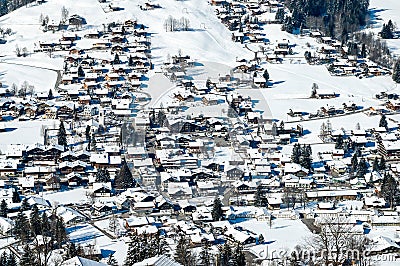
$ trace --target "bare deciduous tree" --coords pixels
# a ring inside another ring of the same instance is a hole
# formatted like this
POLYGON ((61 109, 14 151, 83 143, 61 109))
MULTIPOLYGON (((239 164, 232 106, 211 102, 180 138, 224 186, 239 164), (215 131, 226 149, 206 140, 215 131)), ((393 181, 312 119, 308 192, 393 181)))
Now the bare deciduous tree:
POLYGON ((68 9, 64 8, 66 7, 64 5, 61 9, 61 23, 64 24, 65 24, 68 18, 69 13, 68 9))
POLYGON ((15 50, 17 57, 20 57, 21 55, 21 50, 17 44, 15 50))
POLYGON ((314 263, 321 265, 332 265, 337 266, 341 265, 346 261, 352 261, 364 259, 362 257, 367 246, 368 241, 365 236, 356 231, 354 226, 347 217, 338 215, 333 218, 326 218, 319 220, 318 224, 321 229, 320 233, 316 234, 306 241, 308 251, 313 250, 315 259, 314 263))

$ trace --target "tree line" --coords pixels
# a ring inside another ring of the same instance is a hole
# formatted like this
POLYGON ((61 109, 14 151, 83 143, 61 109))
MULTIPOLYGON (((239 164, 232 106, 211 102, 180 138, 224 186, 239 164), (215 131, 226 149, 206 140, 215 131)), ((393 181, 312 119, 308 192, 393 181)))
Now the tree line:
POLYGON ((309 145, 305 145, 301 146, 300 144, 296 143, 293 147, 292 154, 291 158, 293 163, 299 164, 303 167, 309 170, 311 170, 312 158, 312 153, 311 146, 309 145))
POLYGON ((165 21, 164 23, 164 27, 167 32, 182 31, 186 31, 190 30, 190 20, 184 17, 179 18, 181 19, 176 19, 170 15, 165 21))
MULTIPOLYGON (((55 210, 54 210, 49 217, 45 211, 40 213, 36 204, 31 207, 25 199, 21 204, 21 208, 15 220, 15 224, 11 233, 15 236, 16 239, 20 240, 24 248, 24 251, 20 260, 19 266, 37 265, 41 266, 48 265, 53 250, 61 248, 63 244, 68 243, 68 238, 63 218, 56 215, 55 210), (24 211, 31 209, 29 220, 24 211)), ((4 208, 4 204, 2 201, 2 211, 4 208)))
POLYGON ((176 249, 174 258, 176 261, 184 266, 209 266, 213 265, 218 266, 246 266, 246 259, 243 250, 243 245, 239 244, 240 243, 232 244, 226 243, 218 245, 216 251, 211 249, 211 244, 207 239, 203 239, 199 253, 195 253, 190 247, 190 241, 186 235, 182 234, 179 237, 176 249))
POLYGON ((25 6, 31 3, 36 2, 36 0, 0 0, 0 16, 6 15, 7 14, 23 6, 25 6))
POLYGON ((291 32, 296 29, 307 27, 314 27, 320 29, 328 36, 334 37, 342 41, 346 41, 349 33, 356 31, 362 26, 366 25, 366 16, 368 12, 369 0, 286 0, 285 3, 288 8, 292 12, 291 16, 287 16, 285 23, 286 30, 291 32))
POLYGON ((374 62, 378 64, 387 68, 392 68, 394 61, 394 59, 387 44, 385 40, 379 39, 374 33, 370 32, 359 32, 352 34, 353 42, 360 44, 355 50, 353 54, 356 55, 360 54, 360 47, 363 45, 365 45, 366 53, 369 59, 374 62))
POLYGON ((133 231, 130 236, 129 246, 126 259, 124 265, 127 266, 131 266, 138 262, 140 262, 146 259, 159 255, 163 255, 168 251, 169 247, 164 237, 161 237, 160 232, 153 234, 149 234, 145 233, 143 234, 139 234, 135 231, 133 231))

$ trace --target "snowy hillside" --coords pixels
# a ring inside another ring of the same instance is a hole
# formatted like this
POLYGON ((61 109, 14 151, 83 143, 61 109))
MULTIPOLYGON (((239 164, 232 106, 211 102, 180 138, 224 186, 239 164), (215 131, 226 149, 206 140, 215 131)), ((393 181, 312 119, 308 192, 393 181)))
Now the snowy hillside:
MULTIPOLYGON (((375 33, 377 33, 382 30, 382 26, 390 20, 398 27, 400 24, 399 2, 395 0, 370 0, 371 25, 370 25, 375 33)), ((393 49, 394 53, 398 55, 400 54, 400 39, 395 39, 393 40, 386 40, 390 48, 393 49)), ((399 27, 395 30, 400 30, 399 27)))
MULTIPOLYGON (((248 22, 245 36, 240 15, 238 29, 230 29, 220 8, 205 0, 106 0, 48 0, 41 4, 30 4, 0 18, 0 28, 12 30, 0 46, 0 154, 1 186, 11 190, 0 193, 12 207, 21 206, 12 199, 14 185, 27 198, 35 193, 41 196, 30 200, 42 204, 43 211, 58 210, 67 225, 68 242, 88 247, 104 262, 112 253, 120 266, 134 245, 127 235, 132 231, 166 238, 173 254, 180 232, 187 234, 191 246, 197 253, 205 242, 212 242, 211 255, 218 254, 219 245, 230 241, 245 246, 246 256, 259 256, 269 248, 277 250, 294 249, 306 239, 316 235, 313 226, 318 215, 351 217, 358 230, 370 229, 368 222, 390 227, 390 238, 397 228, 382 218, 394 219, 394 211, 384 214, 377 199, 367 206, 364 199, 377 196, 382 188, 372 175, 396 169, 396 179, 400 171, 399 164, 376 166, 382 149, 382 135, 389 149, 392 142, 400 143, 398 133, 400 122, 400 87, 392 79, 392 69, 378 65, 365 55, 352 54, 348 45, 309 29, 301 34, 292 34, 281 30, 281 25, 274 20, 276 11, 284 9, 279 1, 268 1, 260 12, 267 17, 266 23, 248 22), (69 16, 80 15, 80 25, 59 23, 64 7, 69 16), (188 30, 167 30, 170 22, 184 21, 188 30), (297 155, 294 151, 298 144, 308 144, 300 148, 297 155), (215 219, 214 206, 221 208, 215 219), (364 214, 355 213, 365 206, 364 214)), ((400 0, 370 0, 370 21, 364 30, 378 33, 389 18, 400 27, 400 0)), ((395 55, 400 55, 400 38, 386 41, 395 55)), ((234 12, 258 8, 248 1, 234 12)), ((371 235, 379 237, 385 234, 374 228, 371 235)), ((60 245, 60 258, 64 247, 60 245)), ((14 212, 9 216, 16 220, 14 212)))

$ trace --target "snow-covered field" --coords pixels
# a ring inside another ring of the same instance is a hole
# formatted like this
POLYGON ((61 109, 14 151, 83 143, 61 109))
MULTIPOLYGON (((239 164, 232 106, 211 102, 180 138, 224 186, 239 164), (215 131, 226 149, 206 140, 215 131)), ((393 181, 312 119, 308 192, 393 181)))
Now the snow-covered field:
POLYGON ((43 143, 43 136, 42 127, 57 128, 59 121, 57 120, 37 120, 33 121, 18 121, 2 122, 7 130, 7 132, 2 132, 0 136, 0 150, 4 152, 7 148, 8 144, 24 144, 29 145, 35 143, 43 143))
POLYGON ((19 88, 26 80, 30 86, 34 86, 34 93, 43 92, 47 92, 51 89, 54 90, 54 86, 56 82, 57 78, 57 73, 56 71, 40 68, 36 66, 27 65, 16 63, 0 63, 0 69, 7 69, 2 79, 7 82, 4 86, 11 87, 13 83, 19 88))
MULTIPOLYGON (((287 249, 294 250, 294 247, 300 243, 304 243, 307 237, 313 236, 312 234, 303 223, 299 220, 282 219, 278 219, 273 222, 271 228, 267 221, 261 221, 251 220, 237 224, 245 229, 249 230, 258 234, 263 234, 267 246, 269 250, 275 250, 277 251, 287 249)), ((251 248, 255 251, 261 251, 265 248, 263 244, 262 245, 251 248)))
MULTIPOLYGON (((371 25, 370 26, 375 33, 377 33, 382 30, 382 25, 390 20, 396 25, 400 27, 400 18, 399 5, 399 1, 395 0, 370 0, 371 25)), ((400 55, 400 39, 395 39, 393 40, 386 40, 388 44, 391 49, 396 55, 400 55)), ((400 30, 399 28, 396 30, 400 30)))

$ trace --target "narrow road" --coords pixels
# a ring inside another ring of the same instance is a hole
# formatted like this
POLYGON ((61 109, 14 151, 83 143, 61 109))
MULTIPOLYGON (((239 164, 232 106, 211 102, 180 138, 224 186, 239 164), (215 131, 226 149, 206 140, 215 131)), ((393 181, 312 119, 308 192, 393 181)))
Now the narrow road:
POLYGON ((12 242, 11 242, 8 244, 0 248, 0 250, 3 249, 7 249, 15 255, 18 259, 22 257, 21 256, 20 252, 16 250, 13 246, 15 244, 17 244, 21 242, 21 240, 16 241, 12 242))
POLYGON ((315 233, 319 233, 321 232, 321 228, 316 226, 315 225, 314 223, 315 219, 301 219, 301 220, 307 227, 310 231, 311 232, 315 233))
POLYGON ((20 252, 15 249, 12 245, 11 243, 8 247, 7 245, 7 247, 10 251, 11 252, 19 259, 20 259, 22 255, 21 254, 20 252))

